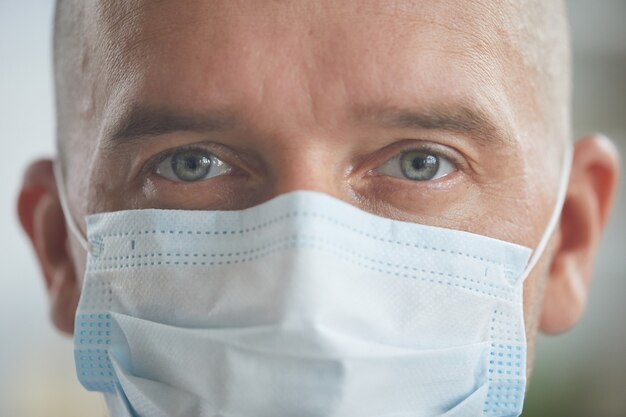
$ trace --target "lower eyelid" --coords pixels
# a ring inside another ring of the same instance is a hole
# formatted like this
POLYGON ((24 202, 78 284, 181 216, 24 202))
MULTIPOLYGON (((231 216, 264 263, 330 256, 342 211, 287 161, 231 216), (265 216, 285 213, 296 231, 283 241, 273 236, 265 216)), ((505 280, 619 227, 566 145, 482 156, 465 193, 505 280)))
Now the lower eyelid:
POLYGON ((406 192, 402 190, 415 190, 417 187, 425 190, 451 190, 463 177, 463 172, 457 169, 445 175, 424 181, 418 181, 392 176, 376 174, 376 173, 370 176, 377 177, 377 181, 381 181, 381 188, 386 192, 406 192))

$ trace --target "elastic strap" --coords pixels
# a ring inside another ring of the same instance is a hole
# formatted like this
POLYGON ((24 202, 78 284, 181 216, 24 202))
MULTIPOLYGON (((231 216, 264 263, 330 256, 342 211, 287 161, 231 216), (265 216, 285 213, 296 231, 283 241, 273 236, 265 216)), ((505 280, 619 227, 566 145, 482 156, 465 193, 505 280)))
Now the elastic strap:
POLYGON ((573 147, 570 143, 567 147, 564 153, 561 176, 557 200, 546 228, 538 244, 535 248, 531 256, 525 269, 520 276, 522 283, 532 271, 543 254, 551 237, 554 232, 559 221, 567 193, 573 158, 573 147))
POLYGON ((85 236, 76 223, 70 211, 67 196, 61 165, 57 158, 53 163, 53 170, 63 214, 64 214, 66 224, 71 232, 79 242, 85 251, 89 252, 89 245, 85 236))

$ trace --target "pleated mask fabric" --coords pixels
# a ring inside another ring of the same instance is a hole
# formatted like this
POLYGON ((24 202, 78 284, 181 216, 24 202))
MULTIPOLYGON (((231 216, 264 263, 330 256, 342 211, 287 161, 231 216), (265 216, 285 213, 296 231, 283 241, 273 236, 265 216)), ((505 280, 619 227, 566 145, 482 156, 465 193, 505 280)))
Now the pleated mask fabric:
POLYGON ((91 246, 82 295, 76 317, 75 352, 79 379, 87 389, 103 391, 111 408, 132 416, 208 416, 241 417, 313 416, 340 417, 504 416, 520 414, 525 389, 526 347, 524 330, 521 275, 532 250, 479 235, 380 218, 323 194, 305 191, 286 194, 249 210, 213 212, 169 210, 136 210, 93 215, 88 218, 88 239, 91 246))

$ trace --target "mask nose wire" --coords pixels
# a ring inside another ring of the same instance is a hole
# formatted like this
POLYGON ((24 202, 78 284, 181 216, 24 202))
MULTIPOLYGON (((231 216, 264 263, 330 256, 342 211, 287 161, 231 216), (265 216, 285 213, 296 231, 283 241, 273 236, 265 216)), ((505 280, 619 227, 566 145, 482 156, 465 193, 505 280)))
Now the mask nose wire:
POLYGON ((76 223, 69 208, 66 189, 60 162, 59 163, 58 159, 53 162, 53 171, 58 191, 61 206, 65 219, 65 221, 72 235, 73 234, 85 251, 89 252, 89 245, 85 236, 76 223))
POLYGON ((562 171, 559 186, 558 196, 552 213, 542 236, 538 244, 535 248, 525 268, 520 277, 522 283, 532 271, 545 251, 548 243, 553 234, 560 219, 568 187, 573 159, 573 145, 569 144, 566 149, 563 156, 562 171))

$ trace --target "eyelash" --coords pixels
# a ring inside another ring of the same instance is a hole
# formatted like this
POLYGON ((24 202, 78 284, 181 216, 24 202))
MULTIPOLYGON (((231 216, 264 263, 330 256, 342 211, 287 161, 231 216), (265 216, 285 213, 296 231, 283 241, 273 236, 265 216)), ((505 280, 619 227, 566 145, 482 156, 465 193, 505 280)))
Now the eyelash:
POLYGON ((162 151, 157 154, 148 160, 145 164, 142 170, 142 174, 154 174, 160 164, 168 158, 173 156, 178 153, 186 151, 195 151, 206 152, 210 154, 223 161, 229 163, 225 159, 220 156, 218 156, 216 152, 205 147, 197 145, 189 145, 186 146, 171 148, 162 151))
POLYGON ((458 157, 452 154, 452 152, 446 152, 442 149, 443 145, 422 144, 422 145, 410 147, 401 150, 394 155, 415 151, 432 154, 437 156, 449 160, 453 164, 455 168, 459 169, 459 162, 457 161, 458 157))

